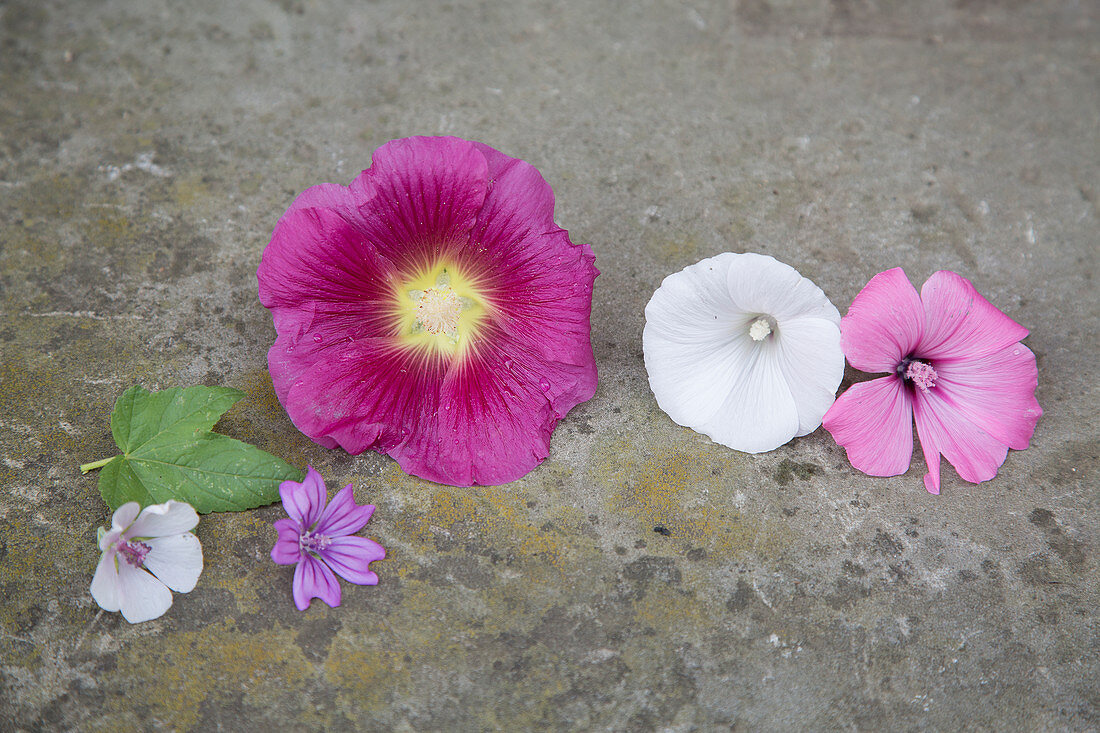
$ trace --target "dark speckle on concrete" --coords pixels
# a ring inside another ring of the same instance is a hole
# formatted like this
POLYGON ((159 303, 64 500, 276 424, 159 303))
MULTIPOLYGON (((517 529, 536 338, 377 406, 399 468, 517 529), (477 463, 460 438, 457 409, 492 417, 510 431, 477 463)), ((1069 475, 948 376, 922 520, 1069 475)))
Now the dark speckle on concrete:
POLYGON ((775 481, 781 486, 785 486, 791 482, 792 478, 796 477, 803 481, 809 480, 813 475, 821 473, 822 469, 815 464, 807 462, 796 462, 789 459, 784 459, 779 463, 774 476, 775 481))
POLYGON ((891 557, 897 557, 902 554, 904 547, 899 541, 887 533, 881 530, 876 530, 875 537, 871 543, 876 552, 891 557))

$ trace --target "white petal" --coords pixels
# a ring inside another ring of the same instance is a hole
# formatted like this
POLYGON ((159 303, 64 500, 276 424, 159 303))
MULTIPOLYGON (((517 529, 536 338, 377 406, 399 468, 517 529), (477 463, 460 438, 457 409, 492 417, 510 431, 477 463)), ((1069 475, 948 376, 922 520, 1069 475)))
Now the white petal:
POLYGON ((101 527, 98 543, 101 550, 105 551, 117 544, 121 536, 123 529, 115 528, 112 524, 112 529, 108 531, 101 527))
POLYGON ((203 569, 203 557, 200 542, 194 534, 188 533, 167 537, 154 537, 144 540, 151 548, 144 561, 145 567, 172 590, 183 593, 189 592, 194 588, 203 569))
POLYGON ((646 323, 643 333, 643 351, 650 384, 659 405, 677 423, 693 428, 708 420, 720 406, 737 374, 748 358, 752 343, 746 333, 751 316, 736 309, 729 297, 725 282, 732 255, 727 254, 705 260, 666 277, 645 308, 646 323))
POLYGON ((731 263, 727 281, 731 298, 738 308, 751 313, 772 315, 778 321, 799 316, 810 316, 824 318, 838 324, 841 316, 820 288, 789 266, 769 256, 752 253, 733 255, 737 259, 731 263))
POLYGON ((773 450, 792 439, 798 428, 798 414, 794 399, 778 365, 778 350, 772 340, 758 343, 718 409, 709 420, 695 428, 717 442, 740 451, 755 453, 773 450))
POLYGON ((99 562, 90 587, 91 594, 96 603, 106 611, 119 611, 119 578, 116 566, 116 553, 113 549, 103 553, 99 562))
POLYGON ((126 538, 145 538, 177 535, 187 532, 195 527, 199 523, 199 518, 193 507, 187 503, 170 500, 165 503, 146 507, 141 514, 126 533, 126 538))
POLYGON ((776 338, 778 363, 796 405, 799 425, 796 436, 807 435, 819 426, 825 413, 834 402, 837 389, 843 376, 845 360, 840 345, 840 329, 833 321, 814 317, 801 317, 779 322, 776 338))
POLYGON ((172 595, 168 588, 161 582, 143 569, 134 567, 125 561, 119 561, 118 566, 119 605, 123 616, 129 623, 137 623, 157 618, 165 613, 172 604, 172 595))
POLYGON ((141 510, 140 505, 136 502, 128 502, 120 506, 114 513, 112 517, 112 526, 109 533, 121 533, 134 522, 141 510))

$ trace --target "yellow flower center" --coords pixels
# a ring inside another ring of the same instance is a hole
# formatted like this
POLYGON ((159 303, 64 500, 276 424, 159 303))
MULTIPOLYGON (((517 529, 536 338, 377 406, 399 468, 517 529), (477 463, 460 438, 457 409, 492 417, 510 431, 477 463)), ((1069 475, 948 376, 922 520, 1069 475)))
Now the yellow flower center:
POLYGON ((401 342, 411 347, 424 349, 447 355, 461 354, 469 345, 486 315, 486 300, 477 280, 464 273, 460 268, 438 262, 403 284, 397 294, 398 333, 401 342))

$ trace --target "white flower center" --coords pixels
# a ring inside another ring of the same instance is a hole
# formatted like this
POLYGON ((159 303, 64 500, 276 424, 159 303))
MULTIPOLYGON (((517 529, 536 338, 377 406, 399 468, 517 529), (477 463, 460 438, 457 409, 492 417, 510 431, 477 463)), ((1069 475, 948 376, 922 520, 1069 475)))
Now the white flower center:
POLYGON ((755 341, 762 341, 773 332, 772 326, 770 320, 767 316, 762 316, 754 320, 750 326, 748 332, 751 338, 755 341))

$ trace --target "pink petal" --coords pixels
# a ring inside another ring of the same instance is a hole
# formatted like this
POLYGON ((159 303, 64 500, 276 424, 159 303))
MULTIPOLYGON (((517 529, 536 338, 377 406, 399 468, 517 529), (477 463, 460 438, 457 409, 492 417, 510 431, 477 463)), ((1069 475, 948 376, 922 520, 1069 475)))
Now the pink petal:
POLYGON ((375 585, 379 582, 377 575, 369 569, 369 562, 384 559, 386 554, 385 549, 378 543, 370 539, 356 536, 336 537, 321 553, 324 562, 328 564, 334 572, 350 582, 362 585, 375 585))
POLYGON ((319 519, 325 506, 327 494, 323 479, 318 472, 309 465, 305 478, 301 483, 292 481, 285 481, 280 484, 279 491, 284 508, 291 519, 295 520, 301 527, 307 529, 313 527, 319 519))
MULTIPOLYGON (((559 418, 575 406, 593 397, 598 379, 590 338, 591 289, 598 273, 590 245, 573 245, 566 232, 553 222, 554 198, 552 191, 535 167, 521 160, 511 158, 481 144, 476 144, 486 157, 491 185, 470 237, 469 253, 476 253, 487 295, 495 305, 493 323, 518 352, 504 354, 527 370, 529 380, 548 398, 559 418)), ((502 343, 497 349, 513 348, 502 343)))
POLYGON ((1017 343, 1007 348, 982 358, 939 361, 935 363, 937 378, 935 390, 958 409, 961 415, 998 441, 1018 450, 1027 448, 1042 410, 1034 395, 1037 384, 1037 369, 1033 353, 1024 345, 1017 343))
POLYGON ((341 600, 341 590, 338 581, 330 568, 321 561, 309 554, 304 554, 302 560, 296 567, 293 580, 293 595, 296 606, 300 611, 308 608, 312 598, 319 598, 331 607, 339 607, 341 600))
POLYGON ((335 211, 348 221, 358 221, 361 217, 357 215, 358 203, 351 189, 342 185, 329 183, 322 183, 308 188, 298 195, 287 210, 286 214, 300 209, 318 208, 335 211))
POLYGON ((306 342, 286 362, 274 363, 271 356, 281 348, 278 340, 268 356, 276 392, 294 423, 305 435, 323 444, 329 439, 354 455, 375 447, 384 452, 402 440, 437 408, 444 367, 440 361, 413 350, 397 347, 388 339, 363 339, 345 343, 336 358, 329 358, 320 346, 306 342))
POLYGON ((277 313, 276 326, 280 333, 285 333, 293 327, 295 337, 311 331, 315 321, 322 323, 331 318, 358 322, 357 333, 369 334, 372 328, 388 328, 389 322, 379 308, 390 304, 395 267, 368 238, 365 221, 349 221, 337 211, 320 208, 291 209, 281 217, 263 254, 257 273, 260 301, 277 313), (280 312, 276 309, 297 309, 302 313, 280 312))
POLYGON ((467 244, 477 213, 485 199, 488 179, 486 158, 473 143, 453 137, 409 137, 388 142, 374 152, 371 167, 362 173, 352 187, 362 199, 359 206, 365 234, 381 254, 403 271, 416 271, 433 263, 440 255, 462 250, 467 244))
POLYGON ((841 345, 848 362, 857 369, 867 372, 893 372, 902 359, 910 355, 921 341, 924 319, 924 310, 919 296, 900 267, 880 273, 872 278, 856 297, 841 323, 841 345))
POLYGON ((316 526, 316 533, 331 537, 337 537, 353 534, 363 528, 369 520, 375 509, 373 505, 357 505, 354 498, 352 485, 348 485, 339 491, 327 505, 316 526))
POLYGON ((918 392, 914 394, 913 411, 922 448, 929 471, 924 483, 930 493, 938 494, 940 486, 939 466, 941 454, 953 465, 961 478, 972 483, 979 483, 993 478, 1004 461, 1007 453, 1007 447, 970 421, 949 400, 949 394, 934 386, 928 393, 918 392))
POLYGON ((273 561, 278 564, 283 565, 296 564, 300 559, 301 554, 299 541, 302 527, 294 520, 288 518, 275 521, 274 526, 278 533, 278 538, 270 554, 273 561))
POLYGON ((1006 348, 1027 336, 1028 331, 982 297, 968 280, 950 271, 938 271, 927 280, 921 290, 921 299, 927 313, 918 356, 932 359, 981 358, 1006 348))
POLYGON ((849 460, 855 468, 870 475, 891 476, 903 473, 908 469, 912 454, 912 405, 903 381, 897 376, 888 376, 853 385, 840 396, 824 416, 823 424, 839 445, 845 447, 849 460))
POLYGON ((489 345, 448 369, 439 387, 437 400, 421 400, 419 413, 412 404, 406 404, 404 416, 411 428, 399 444, 386 448, 406 472, 434 481, 459 486, 499 484, 514 480, 526 474, 548 455, 550 437, 558 417, 539 385, 535 383, 520 347, 502 334, 495 334, 489 338, 489 345))
POLYGON ((508 156, 487 145, 476 141, 471 143, 486 159, 489 188, 475 227, 473 241, 492 241, 496 242, 523 237, 501 237, 502 233, 510 227, 521 229, 530 229, 535 235, 559 230, 553 219, 555 200, 552 189, 535 167, 525 161, 508 156), (478 236, 485 232, 489 236, 478 236))

